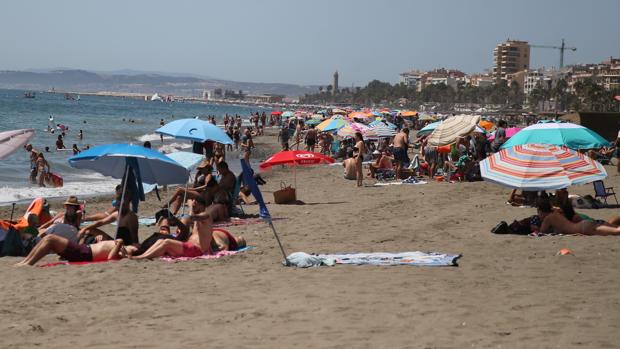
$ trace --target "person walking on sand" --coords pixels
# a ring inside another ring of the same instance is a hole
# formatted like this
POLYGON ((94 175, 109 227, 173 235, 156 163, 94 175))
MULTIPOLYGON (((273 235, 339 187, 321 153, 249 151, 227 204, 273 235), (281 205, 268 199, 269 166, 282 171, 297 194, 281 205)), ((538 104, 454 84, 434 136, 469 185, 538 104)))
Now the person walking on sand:
POLYGON ((362 134, 359 132, 355 132, 355 139, 356 143, 353 149, 354 151, 354 155, 356 170, 357 184, 358 188, 363 186, 363 165, 362 167, 363 160, 363 156, 366 152, 366 147, 363 138, 362 134))

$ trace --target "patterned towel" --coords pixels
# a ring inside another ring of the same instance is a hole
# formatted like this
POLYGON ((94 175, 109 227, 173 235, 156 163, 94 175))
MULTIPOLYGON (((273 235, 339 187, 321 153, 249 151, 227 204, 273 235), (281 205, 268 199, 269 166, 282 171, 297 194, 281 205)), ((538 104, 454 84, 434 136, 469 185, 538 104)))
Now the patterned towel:
POLYGON ((337 264, 373 265, 403 265, 426 266, 457 266, 457 259, 462 255, 451 254, 447 254, 432 252, 423 252, 418 251, 414 252, 392 253, 367 253, 345 254, 334 254, 318 255, 317 257, 323 260, 333 260, 337 264))

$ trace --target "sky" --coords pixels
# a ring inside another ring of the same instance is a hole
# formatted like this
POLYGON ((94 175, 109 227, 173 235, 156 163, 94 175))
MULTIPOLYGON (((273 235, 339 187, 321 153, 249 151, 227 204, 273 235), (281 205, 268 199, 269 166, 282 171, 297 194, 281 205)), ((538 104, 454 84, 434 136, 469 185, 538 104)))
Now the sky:
MULTIPOLYGON (((511 0, 375 0, 268 0, 200 1, 178 0, 86 1, 8 0, 1 3, 0 20, 0 70, 20 70, 65 67, 98 71, 136 70, 195 74, 235 81, 291 83, 305 85, 328 85, 336 69, 340 76, 340 86, 363 85, 374 79, 396 83, 401 72, 413 69, 427 70, 442 67, 459 69, 469 74, 492 68, 492 49, 507 38, 529 41, 533 45, 559 45, 562 38, 578 51, 566 53, 565 64, 597 63, 612 56, 620 57, 620 27, 617 18, 620 13, 620 0, 511 0)), ((559 66, 558 50, 532 48, 531 68, 559 66)))

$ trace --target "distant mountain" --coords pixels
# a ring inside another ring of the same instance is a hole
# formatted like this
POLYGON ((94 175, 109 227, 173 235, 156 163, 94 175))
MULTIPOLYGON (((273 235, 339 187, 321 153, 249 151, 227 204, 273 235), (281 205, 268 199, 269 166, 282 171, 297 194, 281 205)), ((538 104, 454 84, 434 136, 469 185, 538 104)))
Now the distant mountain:
POLYGON ((152 94, 154 93, 184 96, 202 96, 202 91, 217 88, 243 91, 250 94, 278 94, 293 97, 301 96, 307 93, 316 93, 318 86, 303 86, 291 84, 239 82, 202 77, 198 75, 191 76, 180 74, 172 74, 166 75, 155 73, 127 70, 107 73, 70 69, 46 70, 41 69, 36 71, 0 71, 0 88, 8 88, 30 90, 47 90, 52 89, 79 92, 126 92, 152 94))

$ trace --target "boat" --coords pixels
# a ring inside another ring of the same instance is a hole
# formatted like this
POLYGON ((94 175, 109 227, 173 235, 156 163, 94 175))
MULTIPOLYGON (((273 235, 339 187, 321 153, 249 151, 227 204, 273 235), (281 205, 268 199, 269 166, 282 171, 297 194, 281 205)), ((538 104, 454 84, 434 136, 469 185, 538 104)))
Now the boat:
POLYGON ((35 92, 28 92, 24 93, 24 98, 34 99, 36 97, 35 92))

